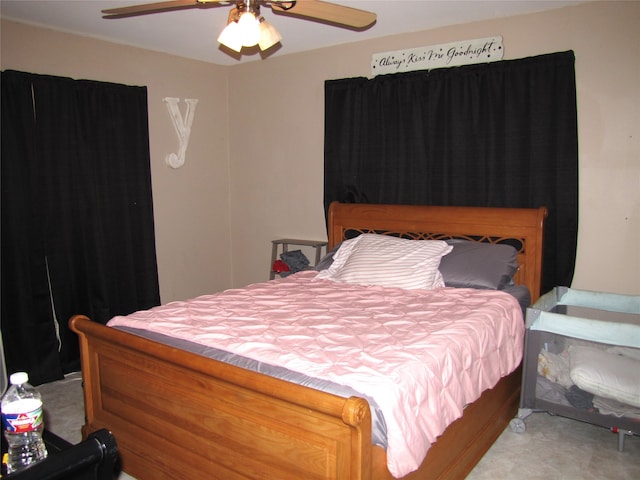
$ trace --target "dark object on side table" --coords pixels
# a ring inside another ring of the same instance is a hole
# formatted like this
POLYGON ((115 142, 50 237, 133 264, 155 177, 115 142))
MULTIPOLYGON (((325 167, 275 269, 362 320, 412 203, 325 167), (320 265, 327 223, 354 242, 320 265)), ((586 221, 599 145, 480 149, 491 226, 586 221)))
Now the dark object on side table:
POLYGON ((76 445, 71 444, 50 434, 45 436, 48 452, 48 457, 24 470, 4 477, 8 480, 112 480, 117 471, 118 449, 114 436, 107 429, 102 429, 93 433, 84 441, 76 445))

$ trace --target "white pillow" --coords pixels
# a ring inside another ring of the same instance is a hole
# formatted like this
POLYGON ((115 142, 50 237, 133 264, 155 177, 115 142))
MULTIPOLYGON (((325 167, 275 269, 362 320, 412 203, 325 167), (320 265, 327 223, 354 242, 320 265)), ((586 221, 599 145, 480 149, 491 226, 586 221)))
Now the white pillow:
POLYGON ((580 389, 598 396, 616 400, 625 404, 640 407, 640 361, 630 357, 616 354, 594 348, 582 346, 571 346, 569 350, 570 372, 571 379, 580 389))
POLYGON ((336 253, 334 254, 333 261, 328 270, 338 271, 344 264, 357 244, 359 243, 366 234, 360 235, 352 239, 344 240, 340 245, 336 253))
POLYGON ((343 242, 335 256, 333 264, 327 269, 320 272, 317 278, 362 285, 373 285, 411 289, 430 289, 444 287, 444 282, 438 269, 441 258, 452 250, 452 246, 443 241, 435 240, 410 240, 387 235, 371 234, 363 234, 355 238, 343 242))

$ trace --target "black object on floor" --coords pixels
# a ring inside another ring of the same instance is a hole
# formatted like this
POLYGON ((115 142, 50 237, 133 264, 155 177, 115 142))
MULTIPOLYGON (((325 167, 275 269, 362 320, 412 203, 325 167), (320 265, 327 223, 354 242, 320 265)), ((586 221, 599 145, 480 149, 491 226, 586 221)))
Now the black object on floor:
POLYGON ((112 480, 117 472, 117 466, 119 458, 116 441, 112 434, 106 429, 102 429, 93 433, 84 441, 76 445, 71 444, 51 433, 43 434, 48 451, 47 458, 21 471, 5 476, 6 480, 112 480))

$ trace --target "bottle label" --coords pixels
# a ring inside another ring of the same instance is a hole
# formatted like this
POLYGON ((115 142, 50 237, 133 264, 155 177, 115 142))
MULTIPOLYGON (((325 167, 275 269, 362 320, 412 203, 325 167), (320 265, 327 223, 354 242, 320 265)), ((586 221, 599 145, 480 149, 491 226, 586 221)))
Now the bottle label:
POLYGON ((2 420, 4 431, 11 433, 25 433, 37 430, 43 424, 43 416, 42 403, 39 401, 26 403, 28 402, 15 402, 7 406, 2 413, 2 420), (19 410, 18 406, 27 407, 19 410))

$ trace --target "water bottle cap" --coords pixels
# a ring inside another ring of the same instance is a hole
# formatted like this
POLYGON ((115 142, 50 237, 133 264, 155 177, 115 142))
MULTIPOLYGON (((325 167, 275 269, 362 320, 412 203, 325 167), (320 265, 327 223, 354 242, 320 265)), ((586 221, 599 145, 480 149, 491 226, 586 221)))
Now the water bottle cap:
POLYGON ((18 385, 23 384, 28 382, 29 378, 27 373, 25 372, 15 372, 17 373, 13 373, 10 377, 10 383, 13 385, 18 385))

